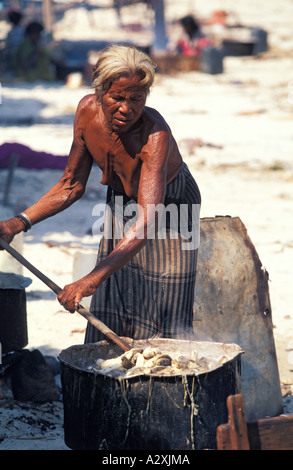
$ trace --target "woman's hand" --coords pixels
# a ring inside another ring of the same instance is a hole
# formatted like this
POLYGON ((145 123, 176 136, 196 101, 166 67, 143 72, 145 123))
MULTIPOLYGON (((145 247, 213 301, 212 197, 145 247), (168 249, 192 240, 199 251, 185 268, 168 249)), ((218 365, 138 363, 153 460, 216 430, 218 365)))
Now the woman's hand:
POLYGON ((60 304, 67 310, 73 314, 78 308, 81 301, 83 297, 91 296, 96 292, 97 286, 93 284, 91 280, 85 277, 71 284, 65 286, 62 291, 58 294, 57 298, 60 304))

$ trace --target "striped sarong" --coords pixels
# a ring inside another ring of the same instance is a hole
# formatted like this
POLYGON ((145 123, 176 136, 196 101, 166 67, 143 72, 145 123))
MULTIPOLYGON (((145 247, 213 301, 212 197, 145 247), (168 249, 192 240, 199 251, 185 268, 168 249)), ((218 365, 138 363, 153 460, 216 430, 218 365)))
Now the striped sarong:
MULTIPOLYGON (((99 319, 118 335, 135 339, 140 339, 157 337, 172 338, 186 338, 192 331, 194 291, 196 275, 197 251, 199 240, 192 240, 193 244, 191 249, 187 246, 186 234, 182 234, 182 227, 178 221, 177 238, 174 234, 173 226, 169 219, 166 232, 162 235, 157 232, 153 238, 148 240, 145 246, 123 267, 102 284, 92 298, 90 310, 99 319)), ((199 212, 201 198, 199 189, 186 164, 183 164, 183 168, 174 180, 167 185, 164 207, 178 207, 178 214, 181 207, 188 208, 188 231, 192 231, 192 225, 198 225, 195 231, 199 238, 199 212), (191 208, 195 208, 194 214, 191 208)), ((114 201, 118 194, 108 187, 107 205, 111 208, 108 218, 106 212, 104 223, 104 234, 100 243, 97 264, 106 257, 113 249, 121 237, 121 227, 117 227, 120 218, 115 217, 115 206, 114 201), (113 235, 106 237, 105 232, 113 235), (119 232, 119 239, 114 236, 119 232)), ((84 343, 91 343, 105 339, 105 336, 90 324, 88 324, 84 343)), ((134 202, 123 196, 123 209, 134 202)), ((129 222, 129 218, 125 216, 122 223, 129 222)))

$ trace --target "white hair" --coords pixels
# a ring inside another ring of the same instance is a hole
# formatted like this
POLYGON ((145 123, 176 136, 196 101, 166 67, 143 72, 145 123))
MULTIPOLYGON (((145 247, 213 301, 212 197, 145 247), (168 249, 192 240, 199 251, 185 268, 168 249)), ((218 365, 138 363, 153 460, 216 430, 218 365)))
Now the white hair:
POLYGON ((96 94, 100 99, 103 94, 107 92, 111 86, 113 82, 122 76, 127 76, 140 75, 141 79, 139 83, 146 94, 148 94, 153 83, 155 74, 155 68, 156 66, 148 55, 133 46, 111 45, 101 51, 98 57, 93 73, 93 85, 96 94))

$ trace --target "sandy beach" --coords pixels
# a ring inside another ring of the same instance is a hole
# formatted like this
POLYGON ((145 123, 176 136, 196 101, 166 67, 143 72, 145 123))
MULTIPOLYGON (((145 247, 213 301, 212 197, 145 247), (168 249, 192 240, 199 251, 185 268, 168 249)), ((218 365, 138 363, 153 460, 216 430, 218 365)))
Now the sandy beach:
MULTIPOLYGON (((261 27, 268 31, 269 50, 260 56, 224 57, 224 73, 212 75, 195 71, 170 75, 158 74, 147 104, 161 112, 170 126, 187 163, 200 187, 202 198, 201 218, 228 215, 241 218, 268 274, 277 359, 284 400, 285 412, 292 413, 293 369, 293 296, 292 285, 293 245, 293 142, 292 133, 293 111, 293 74, 292 70, 293 42, 291 27, 293 4, 290 0, 279 2, 260 0, 257 7, 253 1, 234 2, 226 0, 221 6, 244 25, 261 27)), ((74 88, 62 83, 16 83, 2 82, 0 112, 0 145, 9 142, 21 143, 35 150, 61 155, 68 154, 71 144, 74 113, 80 99, 91 90, 87 83, 74 88)), ((94 206, 104 200, 106 188, 100 185, 100 171, 94 167, 84 197, 65 212, 36 226, 29 232, 16 238, 15 245, 29 261, 60 286, 64 286, 86 273, 93 265, 99 242, 99 234, 92 235, 92 228, 95 218, 92 214, 94 206)), ((28 349, 38 349, 45 355, 57 356, 64 349, 72 345, 83 343, 86 323, 80 315, 66 313, 56 300, 56 296, 39 280, 3 251, 0 255, 1 271, 10 270, 31 278, 33 283, 27 288, 28 349)), ((3 398, 0 402, 0 450, 28 449, 39 450, 68 449, 63 440, 62 415, 62 402, 42 405, 15 403, 8 387, 3 382, 3 398), (39 417, 41 413, 47 424, 41 428, 39 417), (29 424, 28 415, 36 417, 34 424, 29 424), (15 423, 8 425, 13 413, 15 423)), ((113 9, 94 10, 92 23, 81 7, 78 11, 71 10, 53 27, 57 38, 68 38, 70 25, 70 37, 107 40, 110 28, 114 31, 111 41, 129 39, 129 29, 124 25, 141 24, 139 31, 134 33, 133 41, 142 44, 150 39, 151 12, 147 12, 143 26, 141 18, 145 5, 139 5, 122 9, 122 26, 113 9)), ((10 192, 8 205, 0 204, 0 218, 5 219, 33 203, 61 177, 62 170, 28 170, 17 167, 10 192)), ((219 8, 219 2, 210 0, 201 5, 197 2, 166 0, 166 22, 171 31, 172 22, 187 13, 195 13, 201 19, 209 18, 211 12, 219 8)), ((8 171, 3 168, 0 172, 1 189, 5 187, 8 171)), ((7 26, 3 21, 0 25, 0 36, 5 36, 7 26)))

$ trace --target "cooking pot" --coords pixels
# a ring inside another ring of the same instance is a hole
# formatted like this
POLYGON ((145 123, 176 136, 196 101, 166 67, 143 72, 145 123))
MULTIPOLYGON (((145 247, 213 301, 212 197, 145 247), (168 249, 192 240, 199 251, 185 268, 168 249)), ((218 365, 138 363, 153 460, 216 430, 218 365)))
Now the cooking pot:
POLYGON ((168 339, 132 340, 125 338, 132 347, 144 348, 150 346, 170 354, 185 355, 195 350, 199 356, 208 356, 217 360, 224 356, 226 362, 207 372, 198 373, 193 369, 179 373, 167 375, 159 375, 148 373, 139 373, 129 376, 114 376, 100 372, 91 366, 100 358, 113 358, 121 355, 121 348, 103 341, 98 343, 72 346, 59 354, 64 408, 64 428, 66 445, 75 450, 102 450, 123 449, 127 450, 146 449, 170 450, 195 449, 216 449, 216 431, 218 425, 227 421, 226 399, 230 394, 240 393, 240 376, 242 348, 235 344, 227 344, 168 339))
POLYGON ((28 344, 27 322, 26 299, 25 288, 29 286, 32 281, 28 278, 11 273, 0 272, 0 341, 2 348, 2 354, 22 349, 28 344))

